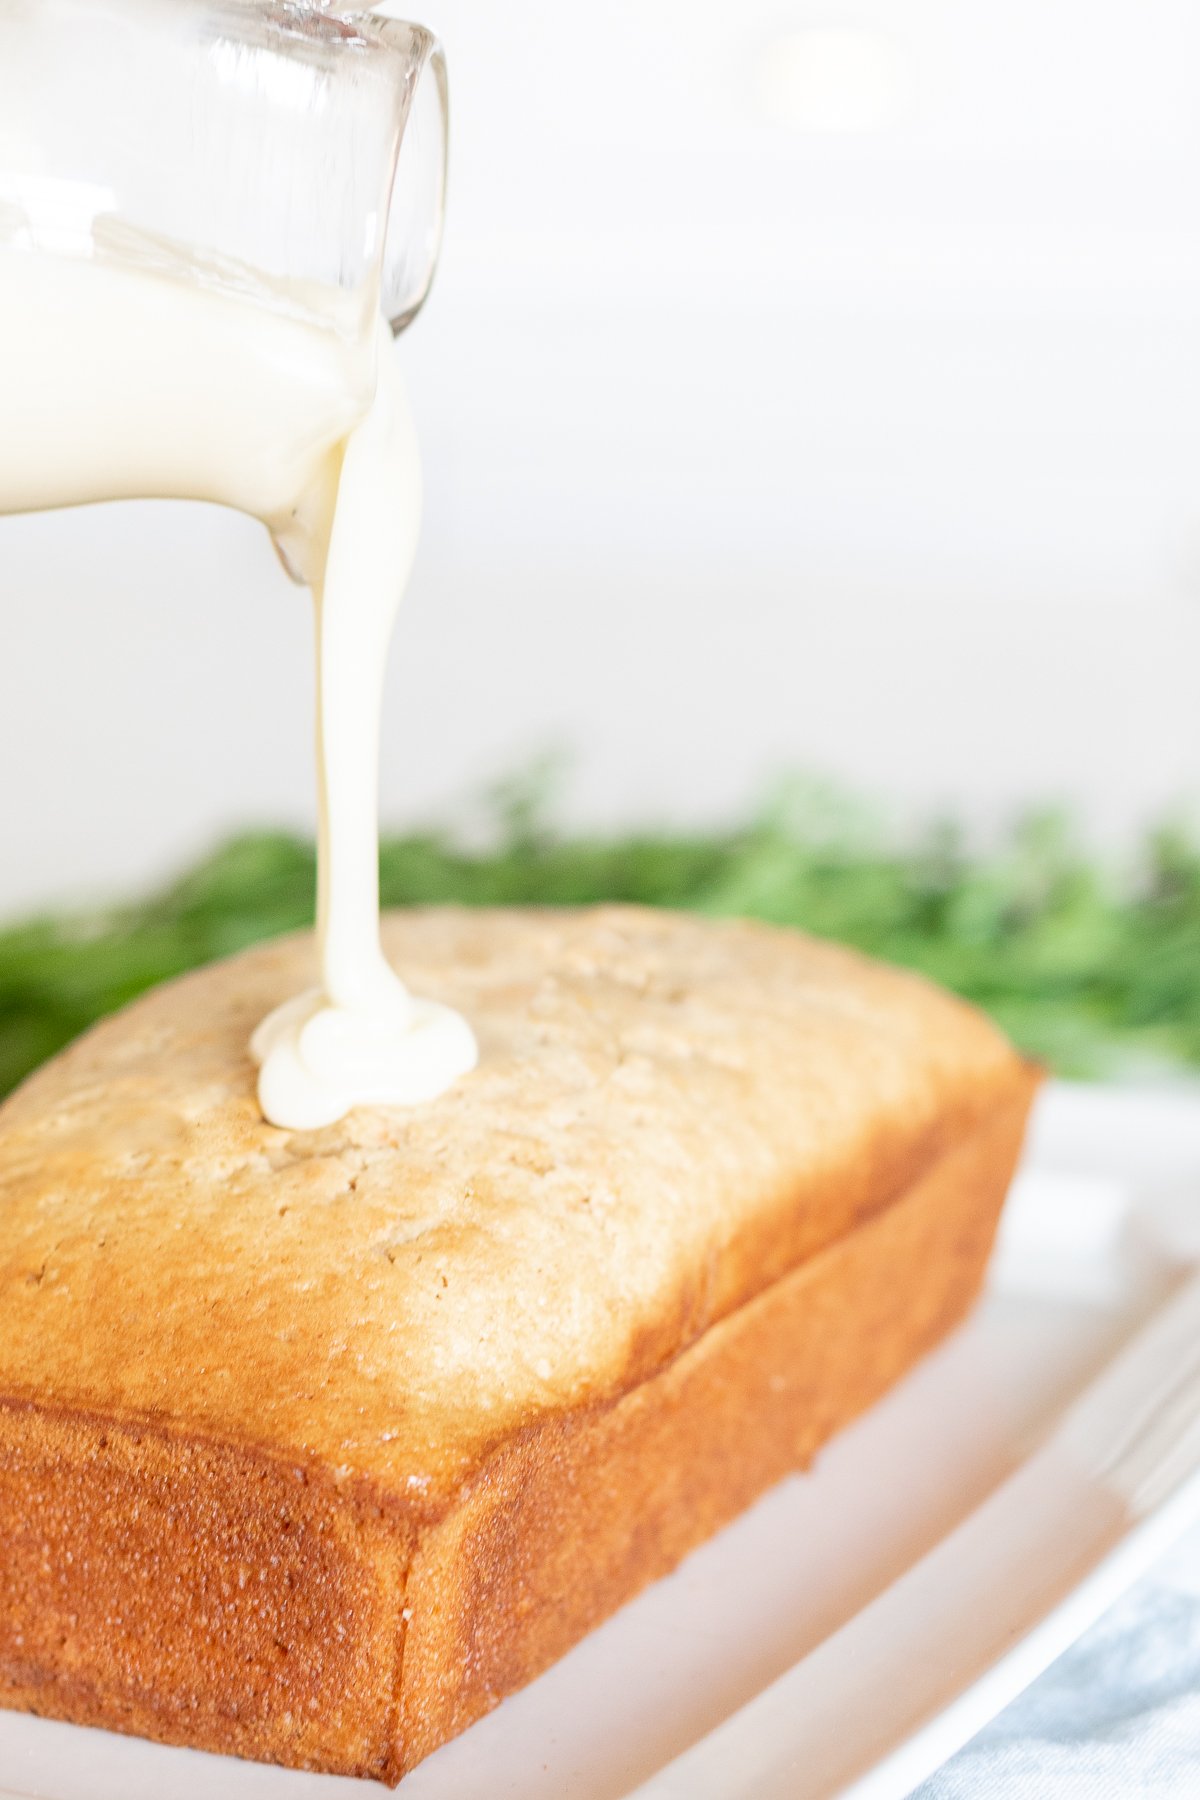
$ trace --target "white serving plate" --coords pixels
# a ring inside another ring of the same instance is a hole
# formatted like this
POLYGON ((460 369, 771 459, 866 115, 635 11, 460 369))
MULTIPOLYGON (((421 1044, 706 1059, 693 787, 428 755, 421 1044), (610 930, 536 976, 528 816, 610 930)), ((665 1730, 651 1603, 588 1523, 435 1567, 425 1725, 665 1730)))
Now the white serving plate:
MULTIPOLYGON (((1057 1087, 1043 1096, 984 1302, 966 1327, 823 1455, 814 1474, 789 1480, 535 1683, 419 1768, 403 1787, 405 1800, 852 1800, 900 1800, 1065 1649, 1200 1513, 1200 1097, 1195 1093, 1057 1087)), ((375 1785, 285 1772, 0 1713, 0 1800, 363 1800, 375 1785)))

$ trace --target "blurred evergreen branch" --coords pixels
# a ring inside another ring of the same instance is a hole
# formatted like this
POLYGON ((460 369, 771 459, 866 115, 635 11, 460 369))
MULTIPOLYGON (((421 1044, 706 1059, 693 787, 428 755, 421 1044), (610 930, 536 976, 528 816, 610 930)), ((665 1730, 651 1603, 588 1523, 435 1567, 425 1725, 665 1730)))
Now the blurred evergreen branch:
MULTIPOLYGON (((1124 876, 1085 853, 1061 814, 1029 817, 991 854, 974 852, 955 828, 942 824, 903 844, 865 810, 820 785, 793 783, 746 828, 722 833, 585 837, 558 834, 549 823, 550 770, 539 766, 527 780, 507 782, 492 795, 490 840, 484 848, 467 848, 449 832, 421 832, 384 842, 381 859, 382 895, 387 906, 436 903, 573 905, 614 900, 760 918, 813 931, 924 972, 986 1008, 1022 1047, 1065 1074, 1083 1078, 1156 1067, 1200 1066, 1200 843, 1179 827, 1156 830, 1124 876)), ((85 916, 41 918, 0 930, 0 1094, 89 1025, 161 980, 311 921, 316 870, 312 845, 283 834, 258 834, 231 841, 162 893, 140 904, 85 916)))

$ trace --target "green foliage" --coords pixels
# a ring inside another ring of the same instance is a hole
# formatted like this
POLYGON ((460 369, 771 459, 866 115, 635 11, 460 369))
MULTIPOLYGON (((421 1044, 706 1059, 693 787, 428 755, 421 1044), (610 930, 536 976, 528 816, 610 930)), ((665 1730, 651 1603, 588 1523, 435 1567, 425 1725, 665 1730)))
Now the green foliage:
MULTIPOLYGON (((448 832, 418 833, 383 844, 381 892, 387 906, 434 903, 578 905, 609 899, 758 918, 812 930, 921 971, 984 1006, 1026 1050, 1068 1075, 1098 1076, 1133 1067, 1200 1065, 1200 846, 1178 828, 1159 830, 1125 878, 1083 854, 1062 817, 1044 814, 1025 821, 994 854, 972 853, 959 831, 943 824, 904 844, 868 814, 827 790, 802 783, 780 793, 754 824, 725 833, 582 838, 559 835, 547 825, 544 769, 530 781, 509 783, 493 796, 490 844, 468 850, 448 832)), ((235 839, 158 896, 142 904, 84 917, 38 919, 0 931, 0 1093, 93 1022, 163 979, 311 921, 315 874, 313 847, 289 836, 264 834, 235 839)))

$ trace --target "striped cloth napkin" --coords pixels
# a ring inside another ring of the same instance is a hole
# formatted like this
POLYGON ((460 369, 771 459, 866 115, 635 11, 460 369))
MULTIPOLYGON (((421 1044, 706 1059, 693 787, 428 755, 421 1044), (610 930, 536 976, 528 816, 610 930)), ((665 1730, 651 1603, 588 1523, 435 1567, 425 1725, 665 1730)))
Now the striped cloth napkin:
POLYGON ((1195 1534, 1118 1604, 1035 1684, 913 1795, 912 1800, 1200 1800, 1200 1533, 1195 1534))

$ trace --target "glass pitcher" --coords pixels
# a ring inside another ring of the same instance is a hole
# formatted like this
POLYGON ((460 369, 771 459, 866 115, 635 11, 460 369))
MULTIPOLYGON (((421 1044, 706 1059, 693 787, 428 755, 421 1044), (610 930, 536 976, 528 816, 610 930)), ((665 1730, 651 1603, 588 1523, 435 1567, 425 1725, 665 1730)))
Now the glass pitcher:
POLYGON ((196 278, 271 302, 274 295, 320 294, 325 315, 335 294, 346 331, 356 332, 381 310, 397 333, 412 320, 428 293, 440 247, 446 167, 447 95, 443 55, 432 34, 417 26, 337 6, 290 0, 0 0, 0 249, 25 247, 70 257, 145 254, 174 258, 196 278))
POLYGON ((301 581, 316 579, 325 496, 318 488, 322 458, 372 402, 382 320, 398 333, 417 313, 429 289, 440 248, 447 153, 447 106, 444 58, 429 32, 395 20, 292 0, 0 0, 0 513, 137 497, 206 500, 248 512, 267 523, 287 567, 301 581))
POLYGON ((0 0, 0 513, 127 499, 186 499, 234 507, 265 523, 291 575, 314 590, 317 617, 321 987, 269 1020, 259 1095, 276 1124, 330 1122, 362 1099, 452 1078, 474 1064, 475 1042, 462 1020, 407 995, 379 947, 376 813, 378 732, 386 641, 415 556, 421 497, 419 453, 391 337, 416 315, 429 289, 441 241, 448 112, 443 58, 433 37, 418 26, 303 0, 0 0))

